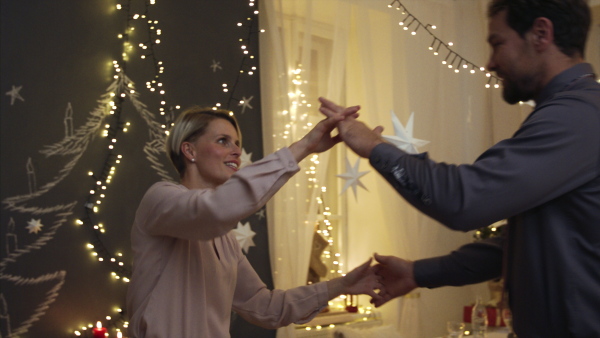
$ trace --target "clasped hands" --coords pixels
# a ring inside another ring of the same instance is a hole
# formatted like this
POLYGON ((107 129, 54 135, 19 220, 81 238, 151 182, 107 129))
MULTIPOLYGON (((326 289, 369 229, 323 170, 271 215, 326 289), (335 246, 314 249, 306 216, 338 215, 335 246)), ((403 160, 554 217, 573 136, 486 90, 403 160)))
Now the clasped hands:
POLYGON ((326 117, 322 120, 300 140, 289 147, 298 162, 310 154, 323 152, 328 150, 338 143, 342 141, 356 153, 360 156, 367 158, 375 146, 385 141, 380 137, 384 127, 379 126, 372 130, 363 123, 357 120, 358 114, 359 106, 343 107, 336 104, 324 98, 319 98, 321 105, 319 109, 326 117), (336 128, 340 131, 338 135, 332 137, 331 132, 336 128))
POLYGON ((360 106, 354 106, 346 107, 340 106, 326 98, 320 97, 319 100, 321 104, 319 111, 327 117, 326 121, 331 120, 337 122, 337 128, 339 132, 337 136, 342 141, 358 155, 365 158, 368 158, 373 148, 384 141, 381 136, 384 127, 378 126, 372 130, 363 123, 356 119, 360 106))
POLYGON ((415 281, 413 271, 413 262, 393 256, 386 256, 375 254, 374 257, 377 264, 371 266, 372 259, 351 271, 347 275, 340 280, 343 285, 343 293, 348 294, 365 294, 371 296, 371 303, 378 307, 397 297, 405 295, 414 289, 418 287, 415 281))

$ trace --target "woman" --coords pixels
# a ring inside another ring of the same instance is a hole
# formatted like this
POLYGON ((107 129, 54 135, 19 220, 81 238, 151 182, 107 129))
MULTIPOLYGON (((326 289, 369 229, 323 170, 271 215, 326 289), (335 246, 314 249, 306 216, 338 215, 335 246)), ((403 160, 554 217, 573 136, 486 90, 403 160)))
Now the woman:
POLYGON ((194 107, 183 112, 176 121, 167 139, 167 151, 180 176, 180 184, 161 182, 154 184, 145 194, 136 213, 131 235, 134 256, 133 273, 127 296, 127 305, 130 316, 130 333, 134 337, 229 337, 229 323, 232 310, 250 322, 266 328, 276 328, 295 322, 307 322, 324 308, 329 300, 341 294, 367 293, 376 298, 374 290, 380 286, 370 266, 370 260, 345 276, 328 281, 286 290, 268 290, 249 263, 231 231, 238 222, 259 210, 288 179, 299 170, 298 163, 309 154, 328 150, 340 140, 329 133, 344 116, 322 120, 302 139, 240 170, 240 134, 236 120, 226 111, 194 107))

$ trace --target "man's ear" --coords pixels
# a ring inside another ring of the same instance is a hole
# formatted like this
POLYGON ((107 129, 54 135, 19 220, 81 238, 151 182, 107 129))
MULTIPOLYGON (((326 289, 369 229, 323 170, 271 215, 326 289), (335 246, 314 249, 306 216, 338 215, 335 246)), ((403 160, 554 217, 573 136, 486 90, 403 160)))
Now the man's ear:
POLYGON ((547 18, 543 17, 539 17, 534 20, 534 22, 530 31, 531 32, 534 45, 538 51, 542 51, 546 49, 554 43, 554 32, 553 23, 547 18))

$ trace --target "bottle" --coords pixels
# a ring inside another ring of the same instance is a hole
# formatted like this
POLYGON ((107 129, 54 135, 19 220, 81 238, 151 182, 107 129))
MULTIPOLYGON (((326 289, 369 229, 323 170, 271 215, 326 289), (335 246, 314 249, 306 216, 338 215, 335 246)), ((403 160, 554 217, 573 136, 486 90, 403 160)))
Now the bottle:
POLYGON ((487 329, 488 324, 487 311, 485 304, 484 305, 480 297, 478 296, 475 304, 472 309, 472 313, 471 320, 474 337, 485 337, 487 329))

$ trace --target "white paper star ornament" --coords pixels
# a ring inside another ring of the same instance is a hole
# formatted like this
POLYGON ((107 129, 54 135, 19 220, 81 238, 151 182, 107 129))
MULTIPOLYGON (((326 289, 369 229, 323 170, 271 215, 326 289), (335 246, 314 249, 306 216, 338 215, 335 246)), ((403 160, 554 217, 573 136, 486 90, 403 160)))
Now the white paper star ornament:
POLYGON ((252 157, 252 152, 248 153, 244 150, 246 149, 242 149, 242 154, 240 155, 241 165, 240 163, 240 168, 244 167, 252 163, 253 163, 251 159, 252 157))
POLYGON ((41 219, 31 219, 26 227, 29 231, 29 233, 33 233, 37 234, 41 229, 43 226, 42 222, 41 224, 41 219))
POLYGON ((251 228, 249 222, 242 225, 241 222, 238 222, 237 228, 233 230, 234 234, 240 246, 247 255, 250 246, 256 246, 252 239, 256 234, 251 228))
POLYGON ((368 191, 368 190, 363 184, 360 180, 360 178, 370 172, 369 171, 359 172, 358 169, 360 161, 360 158, 358 158, 353 168, 351 165, 347 157, 346 160, 346 168, 347 172, 336 176, 347 180, 342 190, 341 195, 351 186, 356 200, 357 194, 357 186, 359 186, 368 191))
POLYGON ((393 144, 400 149, 408 153, 413 154, 419 153, 418 152, 417 148, 425 145, 429 143, 429 141, 418 139, 413 137, 414 115, 414 111, 410 116, 408 121, 406 127, 404 127, 392 110, 391 110, 393 129, 394 127, 394 136, 389 136, 385 135, 381 136, 387 141, 393 144))

